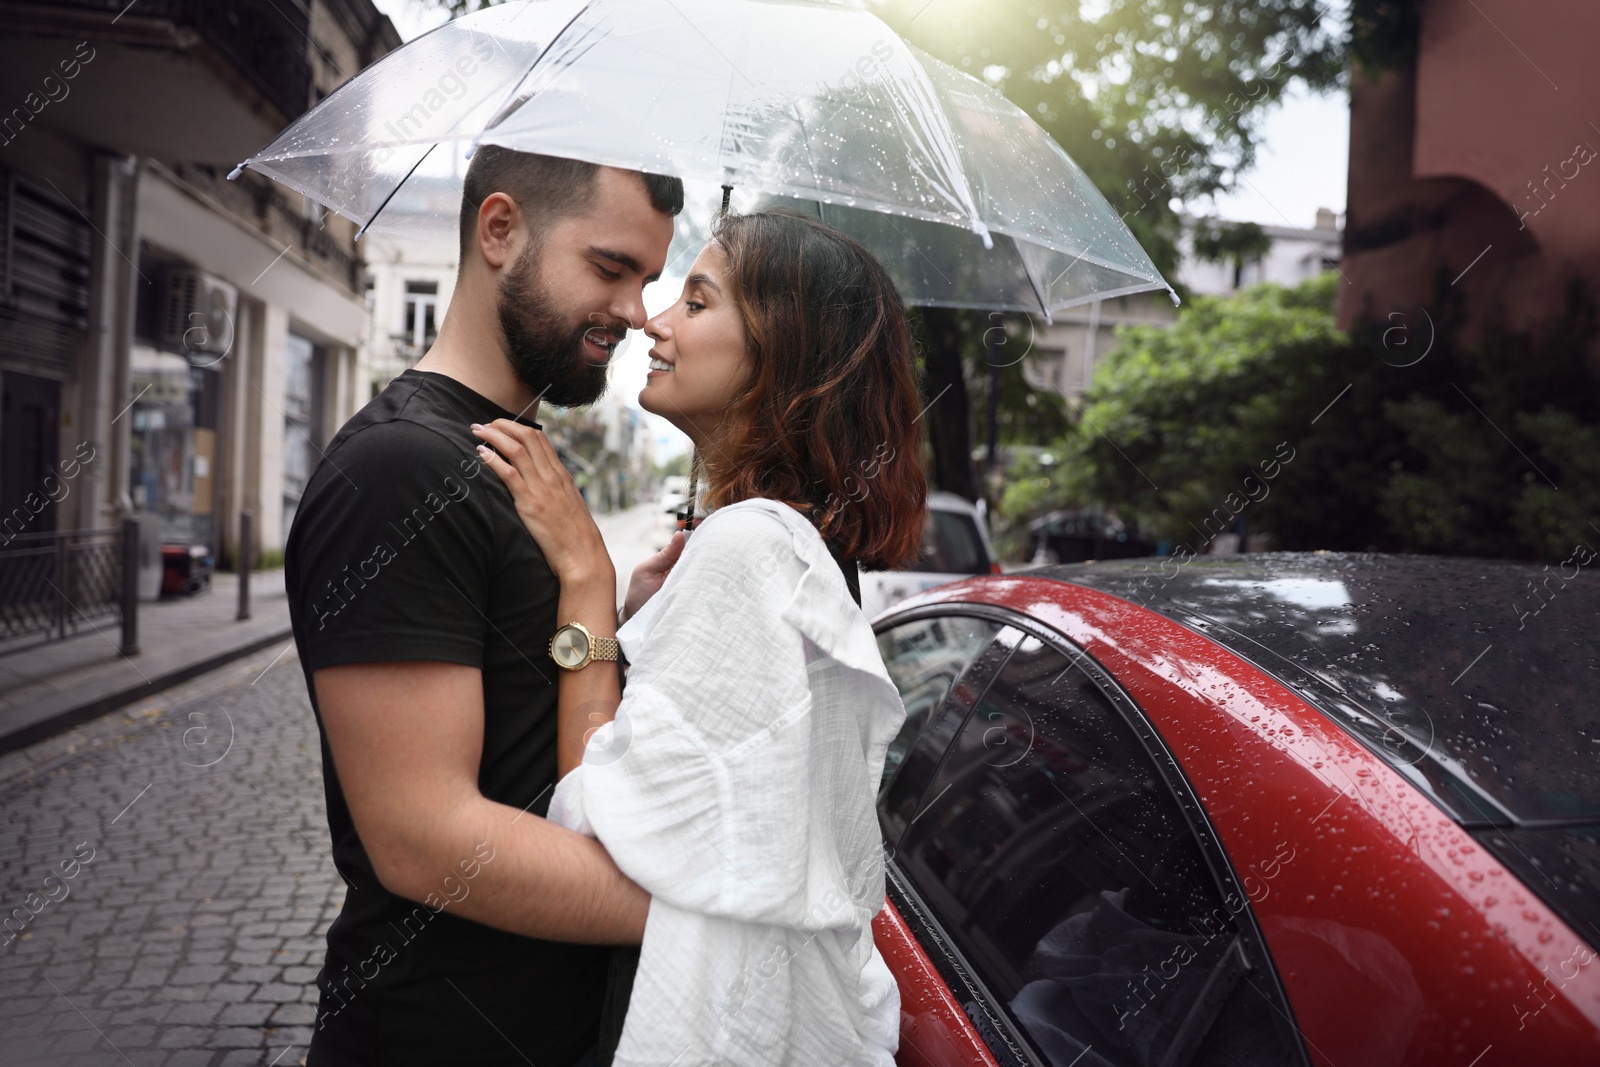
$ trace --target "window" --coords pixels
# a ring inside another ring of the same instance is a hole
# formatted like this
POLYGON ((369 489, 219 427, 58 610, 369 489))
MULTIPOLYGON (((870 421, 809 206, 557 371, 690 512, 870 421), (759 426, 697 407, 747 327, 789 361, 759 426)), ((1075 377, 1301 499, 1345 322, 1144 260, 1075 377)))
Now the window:
POLYGON ((891 679, 899 690, 907 712, 904 726, 887 750, 882 785, 885 791, 959 676, 999 630, 999 624, 979 618, 960 616, 941 616, 906 622, 878 635, 879 651, 891 679))
POLYGON ((59 381, 72 380, 80 352, 87 348, 92 230, 82 210, 47 185, 0 166, 0 306, 5 307, 6 327, 0 330, 0 357, 13 360, 13 369, 59 381))
POLYGON ((987 574, 991 572, 990 561, 973 517, 964 513, 932 508, 929 512, 929 519, 917 560, 909 569, 915 572, 957 574, 987 574))
POLYGON ((1099 686, 1072 658, 1042 641, 1007 627, 991 647, 1014 646, 1010 656, 962 725, 924 795, 930 798, 908 826, 896 859, 908 882, 998 1006, 1052 1067, 1089 1064, 1138 1067, 1160 1064, 1298 1064, 1297 1046, 1279 1028, 1264 997, 1277 995, 1263 975, 1252 971, 1235 916, 1247 903, 1236 896, 1225 905, 1190 827, 1143 745, 1099 686))
POLYGON ((431 346, 437 334, 436 313, 438 283, 433 281, 406 281, 405 319, 403 325, 403 338, 406 345, 424 351, 431 346))
POLYGON ((1037 390, 1049 392, 1062 392, 1064 386, 1068 356, 1066 347, 1057 348, 1039 348, 1032 359, 1025 360, 1022 364, 1024 377, 1028 384, 1037 390))

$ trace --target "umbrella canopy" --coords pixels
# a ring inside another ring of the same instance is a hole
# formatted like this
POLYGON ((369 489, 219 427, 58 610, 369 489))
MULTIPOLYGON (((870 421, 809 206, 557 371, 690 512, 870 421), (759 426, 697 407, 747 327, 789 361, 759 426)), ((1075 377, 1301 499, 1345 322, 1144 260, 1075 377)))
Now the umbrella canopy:
POLYGON ((1113 210, 1080 169, 1036 123, 999 93, 906 43, 875 16, 854 6, 786 0, 524 0, 465 15, 407 44, 348 81, 241 166, 258 170, 376 233, 455 240, 466 160, 480 143, 681 177, 692 195, 673 253, 699 249, 723 187, 732 187, 739 208, 783 204, 809 211, 868 245, 888 266, 908 304, 1052 311, 1097 298, 1169 287, 1113 210))

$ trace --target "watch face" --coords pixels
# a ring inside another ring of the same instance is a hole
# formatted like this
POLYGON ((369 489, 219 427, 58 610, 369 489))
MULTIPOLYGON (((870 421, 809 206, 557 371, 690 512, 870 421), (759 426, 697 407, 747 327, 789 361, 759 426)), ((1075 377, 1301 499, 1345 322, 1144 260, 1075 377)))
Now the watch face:
POLYGON ((566 626, 556 632, 552 648, 552 655, 561 666, 575 668, 584 662, 590 651, 588 638, 582 631, 570 626, 566 626))

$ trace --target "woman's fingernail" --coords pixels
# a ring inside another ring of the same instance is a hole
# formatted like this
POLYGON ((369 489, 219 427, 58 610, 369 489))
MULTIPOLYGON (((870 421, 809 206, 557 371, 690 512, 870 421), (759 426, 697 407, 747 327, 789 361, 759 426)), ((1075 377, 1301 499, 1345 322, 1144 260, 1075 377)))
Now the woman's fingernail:
POLYGON ((485 445, 479 445, 477 448, 477 452, 482 456, 486 458, 490 455, 490 451, 485 445))
POLYGON ((483 428, 482 424, 473 423, 470 428, 475 431, 483 428))

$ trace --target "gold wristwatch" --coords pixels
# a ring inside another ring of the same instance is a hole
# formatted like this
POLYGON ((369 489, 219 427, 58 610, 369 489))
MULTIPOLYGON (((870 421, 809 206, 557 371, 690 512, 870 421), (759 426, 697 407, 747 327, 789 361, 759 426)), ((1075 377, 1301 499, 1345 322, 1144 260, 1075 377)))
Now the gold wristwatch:
POLYGON ((550 641, 550 655, 560 668, 571 671, 580 670, 594 660, 617 662, 619 655, 619 643, 613 638, 595 635, 580 623, 575 621, 559 627, 550 641))

